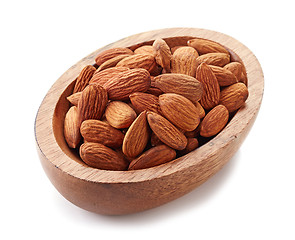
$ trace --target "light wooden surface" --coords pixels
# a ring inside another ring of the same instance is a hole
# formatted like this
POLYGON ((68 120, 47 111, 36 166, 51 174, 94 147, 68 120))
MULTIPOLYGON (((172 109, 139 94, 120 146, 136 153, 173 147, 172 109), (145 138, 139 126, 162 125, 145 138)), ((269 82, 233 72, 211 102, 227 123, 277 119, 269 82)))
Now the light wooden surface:
POLYGON ((263 74, 259 62, 251 51, 241 43, 229 36, 216 32, 203 29, 187 28, 174 28, 172 29, 163 29, 137 34, 108 45, 92 53, 67 70, 53 85, 48 92, 40 106, 35 123, 35 132, 37 148, 43 168, 54 186, 69 201, 86 210, 102 214, 126 214, 145 210, 164 204, 189 192, 204 182, 224 166, 238 149, 247 135, 253 124, 258 113, 262 98, 264 85, 263 74), (143 41, 149 43, 157 37, 166 38, 170 46, 184 44, 192 37, 198 37, 212 40, 220 43, 238 55, 243 62, 247 70, 249 94, 245 107, 239 110, 222 132, 206 144, 192 152, 180 158, 166 164, 148 169, 132 171, 108 171, 91 168, 82 163, 76 153, 68 149, 63 137, 63 120, 69 105, 66 98, 73 88, 73 81, 84 66, 88 64, 94 64, 94 58, 100 52, 106 49, 117 47, 141 46, 143 41))

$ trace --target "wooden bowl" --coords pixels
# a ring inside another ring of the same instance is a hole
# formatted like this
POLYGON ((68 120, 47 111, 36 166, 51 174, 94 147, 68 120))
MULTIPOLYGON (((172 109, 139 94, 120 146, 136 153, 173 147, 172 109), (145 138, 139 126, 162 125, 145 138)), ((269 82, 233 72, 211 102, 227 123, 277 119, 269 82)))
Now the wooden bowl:
POLYGON ((141 211, 156 207, 180 197, 194 189, 213 175, 225 165, 238 149, 247 135, 255 120, 261 104, 263 93, 264 83, 262 70, 258 61, 252 52, 238 41, 224 34, 208 30, 191 28, 175 28, 151 31, 134 35, 103 47, 84 58, 64 73, 54 84, 50 89, 41 104, 36 117, 35 130, 37 149, 44 170, 54 186, 64 197, 74 204, 86 210, 101 214, 114 215, 127 214, 141 211), (66 111, 70 108, 66 97, 70 95, 74 85, 74 80, 84 66, 95 63, 95 56, 100 52, 113 47, 128 47, 135 48, 141 45, 150 44, 157 36, 165 39, 170 46, 183 45, 191 38, 196 37, 212 40, 220 43, 228 49, 235 60, 243 62, 247 72, 249 96, 244 107, 239 110, 224 129, 215 137, 207 143, 190 153, 171 162, 155 167, 141 170, 129 171, 110 171, 97 169, 89 167, 82 162, 76 152, 69 149, 64 139, 63 132, 63 123, 66 111))

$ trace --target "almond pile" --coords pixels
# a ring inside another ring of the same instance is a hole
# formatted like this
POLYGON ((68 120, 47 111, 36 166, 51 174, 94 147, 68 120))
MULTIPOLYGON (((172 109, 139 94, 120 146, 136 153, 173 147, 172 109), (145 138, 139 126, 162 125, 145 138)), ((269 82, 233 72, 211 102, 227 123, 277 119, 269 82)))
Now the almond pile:
POLYGON ((144 45, 133 50, 121 47, 105 50, 97 55, 94 66, 90 65, 84 67, 75 81, 73 92, 67 99, 72 104, 65 117, 64 124, 64 136, 69 147, 77 150, 82 160, 91 167, 107 170, 132 170, 148 168, 165 163, 190 152, 211 139, 224 128, 233 114, 242 106, 248 97, 247 80, 245 68, 241 62, 231 61, 231 56, 227 49, 215 42, 203 39, 195 38, 188 41, 186 45, 170 47, 164 39, 157 39, 150 45, 144 45))

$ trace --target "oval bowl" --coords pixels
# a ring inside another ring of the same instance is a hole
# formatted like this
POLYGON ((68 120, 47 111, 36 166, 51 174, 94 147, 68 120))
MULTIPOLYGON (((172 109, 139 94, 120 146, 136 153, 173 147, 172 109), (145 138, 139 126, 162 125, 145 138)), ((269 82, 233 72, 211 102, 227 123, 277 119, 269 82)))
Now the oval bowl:
POLYGON ((178 198, 191 191, 211 177, 225 165, 239 148, 246 137, 256 118, 261 104, 264 86, 263 73, 258 61, 252 52, 240 42, 229 36, 218 32, 203 29, 189 28, 170 28, 141 33, 120 40, 97 50, 81 60, 64 73, 52 86, 43 100, 38 111, 35 122, 35 136, 38 152, 42 166, 48 177, 57 190, 68 200, 74 204, 86 210, 100 214, 113 215, 127 214, 142 211, 156 207, 178 198), (163 165, 146 169, 131 171, 109 171, 92 168, 83 163, 76 152, 68 148, 63 135, 63 124, 65 115, 70 106, 66 98, 73 91, 74 81, 83 67, 89 64, 95 65, 94 59, 98 53, 110 48, 119 47, 129 47, 133 49, 142 45, 151 44, 156 37, 165 39, 170 47, 186 44, 187 40, 195 37, 212 40, 221 44, 228 49, 235 60, 243 62, 247 72, 249 96, 244 107, 240 108, 227 125, 220 133, 205 144, 188 154, 163 165))

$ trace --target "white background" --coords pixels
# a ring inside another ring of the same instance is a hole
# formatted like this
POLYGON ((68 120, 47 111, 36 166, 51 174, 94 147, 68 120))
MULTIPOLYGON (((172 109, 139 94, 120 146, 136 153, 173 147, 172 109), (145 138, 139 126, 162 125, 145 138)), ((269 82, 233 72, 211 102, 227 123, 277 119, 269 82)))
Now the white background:
POLYGON ((0 239, 161 239, 295 239, 295 214, 294 99, 295 86, 294 69, 295 63, 294 2, 285 0, 277 1, 158 1, 33 1, 0 1, 0 79, 1 143, 0 192, 0 239), (204 28, 224 33, 235 38, 247 46, 256 56, 260 62, 265 75, 265 94, 259 115, 250 133, 238 152, 221 171, 204 184, 189 194, 175 201, 155 209, 132 215, 112 217, 93 214, 83 210, 68 202, 57 192, 44 173, 37 155, 34 136, 34 120, 41 101, 53 83, 70 67, 82 58, 97 49, 122 38, 141 32, 169 27, 187 27, 204 28))

